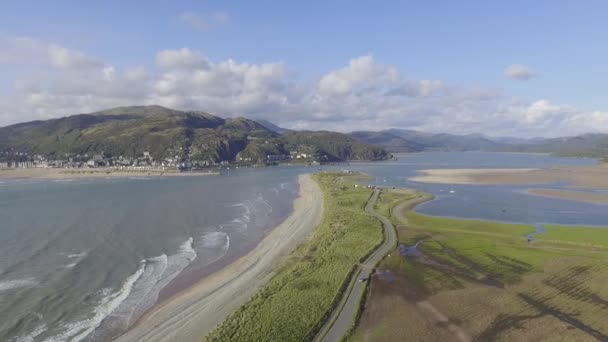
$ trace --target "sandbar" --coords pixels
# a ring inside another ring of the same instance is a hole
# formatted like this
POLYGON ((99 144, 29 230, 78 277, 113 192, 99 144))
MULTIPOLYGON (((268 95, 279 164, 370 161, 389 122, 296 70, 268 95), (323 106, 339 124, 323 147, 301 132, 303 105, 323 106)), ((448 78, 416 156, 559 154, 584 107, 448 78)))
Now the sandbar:
POLYGON ((551 189, 535 188, 527 190, 529 193, 535 195, 562 199, 578 201, 596 204, 608 204, 608 193, 603 193, 583 191, 575 191, 559 189, 551 189))
POLYGON ((599 164, 601 165, 583 166, 569 166, 537 169, 525 168, 501 169, 436 169, 420 170, 417 176, 410 178, 413 181, 429 183, 456 184, 533 184, 563 183, 572 188, 581 188, 608 189, 608 164, 599 164))

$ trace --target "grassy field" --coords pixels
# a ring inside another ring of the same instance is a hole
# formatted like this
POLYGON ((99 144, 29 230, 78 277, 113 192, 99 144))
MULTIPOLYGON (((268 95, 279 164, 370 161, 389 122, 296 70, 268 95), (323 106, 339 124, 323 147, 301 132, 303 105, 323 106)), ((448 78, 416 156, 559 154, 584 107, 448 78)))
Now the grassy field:
POLYGON ((402 201, 416 197, 418 195, 414 192, 397 189, 392 190, 384 189, 380 194, 376 203, 374 206, 374 210, 378 213, 386 217, 391 218, 391 209, 397 204, 402 201))
POLYGON ((364 206, 372 193, 372 189, 354 188, 351 177, 361 177, 335 173, 320 173, 313 176, 323 190, 324 206, 324 214, 321 225, 317 227, 310 240, 296 249, 264 288, 233 314, 218 328, 204 339, 208 341, 301 341, 306 339, 310 332, 324 316, 353 266, 382 240, 382 229, 379 221, 364 212, 364 206))
POLYGON ((400 242, 408 246, 422 239, 419 257, 402 257, 397 250, 381 263, 378 274, 371 281, 368 300, 357 330, 351 340, 358 341, 440 341, 459 340, 458 336, 474 341, 608 341, 608 268, 608 229, 578 227, 546 226, 546 232, 537 236, 537 240, 530 243, 522 236, 534 230, 531 226, 472 220, 464 220, 426 216, 410 211, 406 215, 409 223, 397 225, 400 242))

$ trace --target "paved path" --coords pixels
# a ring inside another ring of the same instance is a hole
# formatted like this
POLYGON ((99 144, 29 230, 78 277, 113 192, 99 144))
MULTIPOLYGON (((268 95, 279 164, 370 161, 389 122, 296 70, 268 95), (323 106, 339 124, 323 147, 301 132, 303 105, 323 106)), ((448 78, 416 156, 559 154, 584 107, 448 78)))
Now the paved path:
POLYGON ((367 212, 381 221, 384 229, 385 239, 384 243, 378 248, 363 262, 358 266, 353 279, 354 284, 350 292, 345 293, 340 303, 325 326, 321 330, 315 341, 332 342, 339 341, 345 334, 352 325, 354 316, 361 297, 375 265, 389 252, 395 247, 397 242, 395 229, 389 220, 385 217, 376 213, 373 208, 380 191, 376 189, 365 207, 366 212, 367 212), (368 279, 365 283, 358 280, 363 278, 368 279))

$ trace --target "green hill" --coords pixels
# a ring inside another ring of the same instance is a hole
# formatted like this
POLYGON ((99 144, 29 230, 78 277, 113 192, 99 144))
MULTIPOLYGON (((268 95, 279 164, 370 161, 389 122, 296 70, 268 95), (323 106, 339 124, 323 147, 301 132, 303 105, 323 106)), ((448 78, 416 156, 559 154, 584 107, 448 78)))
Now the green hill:
POLYGON ((68 155, 80 154, 85 155, 103 154, 109 157, 137 157, 148 151, 155 160, 176 157, 181 160, 200 161, 234 161, 238 158, 254 163, 266 162, 267 155, 277 155, 288 154, 290 150, 308 149, 311 145, 323 154, 328 154, 337 160, 356 159, 381 159, 387 155, 385 151, 354 141, 341 133, 325 132, 320 133, 321 140, 302 140, 303 146, 297 142, 293 136, 283 136, 266 128, 257 122, 243 118, 231 118, 225 119, 202 112, 174 110, 158 106, 117 107, 116 108, 89 114, 80 114, 51 120, 27 122, 0 128, 0 152, 4 152, 4 156, 14 153, 26 153, 30 155, 40 155, 50 158, 64 159, 68 155))
POLYGON ((514 145, 512 148, 513 151, 528 152, 538 152, 549 153, 560 156, 571 157, 580 157, 603 158, 608 157, 608 134, 596 133, 590 133, 572 137, 567 137, 546 139, 530 143, 514 145))
POLYGON ((386 159, 390 156, 384 149, 361 142, 345 134, 326 131, 291 131, 283 134, 283 138, 289 150, 300 149, 308 149, 309 153, 327 156, 327 160, 333 161, 342 160, 381 160, 386 159))

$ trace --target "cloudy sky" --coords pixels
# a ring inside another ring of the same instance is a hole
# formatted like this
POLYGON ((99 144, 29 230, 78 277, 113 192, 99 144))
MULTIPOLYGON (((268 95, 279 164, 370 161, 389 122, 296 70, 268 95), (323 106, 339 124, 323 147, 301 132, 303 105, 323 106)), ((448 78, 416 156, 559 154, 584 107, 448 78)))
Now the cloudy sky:
POLYGON ((5 1, 0 5, 0 126, 37 119, 45 119, 127 105, 156 104, 176 109, 205 111, 222 116, 241 116, 267 119, 288 128, 348 131, 396 127, 438 132, 467 133, 477 132, 495 136, 556 136, 608 131, 608 43, 608 2, 505 1, 501 3, 484 1, 310 1, 294 2, 264 1, 177 1, 117 2, 47 1, 5 1))

